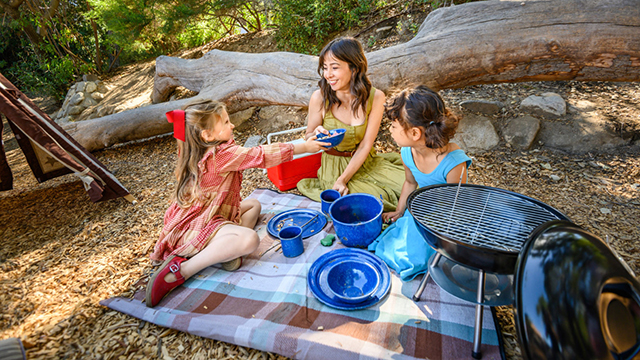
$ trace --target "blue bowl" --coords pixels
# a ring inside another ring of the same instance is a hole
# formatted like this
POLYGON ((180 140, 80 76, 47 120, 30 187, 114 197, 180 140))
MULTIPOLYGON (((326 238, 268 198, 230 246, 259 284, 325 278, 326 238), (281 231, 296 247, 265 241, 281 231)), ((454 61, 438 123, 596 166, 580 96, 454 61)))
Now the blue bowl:
POLYGON ((346 259, 341 261, 337 261, 329 267, 327 277, 329 289, 337 298, 346 303, 359 303, 367 300, 379 288, 381 281, 381 277, 378 271, 370 264, 361 261, 361 259, 346 259))
POLYGON ((382 229, 382 221, 383 205, 381 201, 372 195, 364 193, 356 193, 343 196, 333 202, 329 209, 329 216, 331 217, 336 234, 341 243, 348 247, 355 247, 366 248, 373 242, 380 233, 382 229))
POLYGON ((317 135, 317 140, 321 141, 322 142, 328 142, 332 144, 327 148, 331 148, 336 146, 342 142, 344 138, 346 130, 347 129, 335 129, 329 131, 329 135, 322 134, 322 133, 317 135))

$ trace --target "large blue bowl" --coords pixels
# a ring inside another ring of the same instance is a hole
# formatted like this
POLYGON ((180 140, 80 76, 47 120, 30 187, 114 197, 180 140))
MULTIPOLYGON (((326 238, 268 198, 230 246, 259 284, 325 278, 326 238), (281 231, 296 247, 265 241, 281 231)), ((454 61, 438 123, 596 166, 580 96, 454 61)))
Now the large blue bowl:
POLYGON ((381 284, 381 275, 371 264, 363 262, 359 259, 344 259, 346 260, 337 261, 329 266, 327 277, 329 289, 335 297, 346 303, 360 303, 371 297, 381 284))
POLYGON ((343 245, 350 247, 368 247, 380 233, 382 228, 382 219, 383 205, 381 201, 372 195, 363 193, 347 194, 334 201, 329 209, 329 214, 332 220, 337 236, 343 245))
POLYGON ((336 146, 342 142, 344 138, 346 130, 347 129, 335 129, 329 131, 330 135, 322 134, 322 133, 317 135, 317 140, 321 141, 322 142, 327 142, 332 144, 326 148, 331 148, 336 146))

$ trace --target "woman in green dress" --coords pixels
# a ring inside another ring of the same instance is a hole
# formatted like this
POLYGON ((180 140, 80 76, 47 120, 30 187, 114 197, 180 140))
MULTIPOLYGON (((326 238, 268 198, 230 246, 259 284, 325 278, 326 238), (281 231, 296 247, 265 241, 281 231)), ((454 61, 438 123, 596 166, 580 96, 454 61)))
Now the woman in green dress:
POLYGON ((327 189, 335 189, 343 195, 350 193, 369 193, 383 200, 385 212, 395 210, 404 180, 404 168, 399 154, 393 153, 377 155, 373 146, 380 127, 384 109, 385 97, 383 92, 372 87, 371 83, 367 76, 367 61, 361 44, 353 38, 337 38, 326 45, 319 55, 318 71, 321 76, 319 83, 320 89, 315 91, 310 98, 306 139, 321 133, 328 134, 330 130, 341 128, 346 129, 344 140, 337 146, 323 153, 317 179, 302 179, 296 186, 303 195, 320 202, 320 193, 327 189))

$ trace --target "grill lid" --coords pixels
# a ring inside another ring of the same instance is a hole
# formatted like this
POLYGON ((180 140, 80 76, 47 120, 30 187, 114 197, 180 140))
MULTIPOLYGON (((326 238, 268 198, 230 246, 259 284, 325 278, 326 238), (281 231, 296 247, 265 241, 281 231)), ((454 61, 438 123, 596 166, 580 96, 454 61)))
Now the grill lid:
POLYGON ((515 290, 516 327, 524 359, 635 359, 640 352, 640 285, 629 268, 604 241, 568 221, 554 221, 538 227, 525 244, 516 264, 515 290))
POLYGON ((443 184, 420 189, 410 197, 410 211, 416 221, 438 235, 463 244, 504 252, 519 253, 524 242, 535 228, 548 221, 566 218, 562 213, 543 203, 529 197, 504 190, 485 186, 465 184, 443 184))

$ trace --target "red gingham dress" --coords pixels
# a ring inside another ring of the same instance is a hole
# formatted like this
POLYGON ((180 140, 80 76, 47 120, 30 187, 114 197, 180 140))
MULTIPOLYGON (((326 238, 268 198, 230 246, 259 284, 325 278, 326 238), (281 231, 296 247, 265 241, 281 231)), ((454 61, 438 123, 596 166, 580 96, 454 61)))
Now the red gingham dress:
POLYGON ((196 202, 191 207, 181 208, 174 201, 165 214, 163 228, 150 259, 161 262, 171 255, 177 255, 183 257, 192 257, 207 246, 214 234, 224 225, 232 223, 238 224, 240 220, 240 205, 241 199, 240 192, 242 180, 242 171, 251 168, 268 168, 293 159, 293 144, 277 143, 249 148, 238 146, 232 138, 227 142, 206 153, 203 158, 198 164, 201 182, 200 186, 204 194, 211 194, 213 201, 208 205, 196 202))

